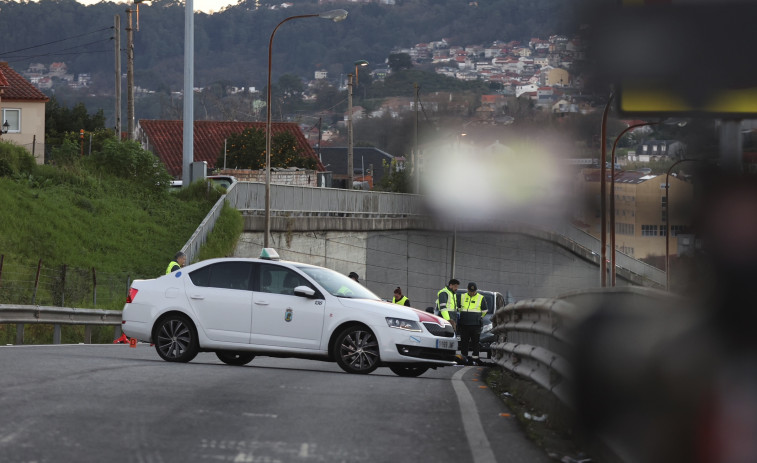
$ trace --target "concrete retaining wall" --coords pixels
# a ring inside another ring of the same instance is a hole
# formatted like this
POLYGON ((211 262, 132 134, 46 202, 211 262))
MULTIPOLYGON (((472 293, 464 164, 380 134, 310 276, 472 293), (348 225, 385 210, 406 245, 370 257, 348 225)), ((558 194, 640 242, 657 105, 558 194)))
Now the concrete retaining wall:
MULTIPOLYGON (((452 234, 447 232, 411 230, 397 231, 388 230, 369 232, 332 231, 328 232, 272 232, 272 244, 283 259, 304 262, 327 267, 346 274, 353 270, 360 275, 362 283, 382 298, 391 299, 394 287, 401 286, 415 308, 423 309, 434 304, 436 294, 450 278, 452 234)), ((598 266, 552 241, 516 232, 482 233, 457 233, 455 276, 464 285, 474 280, 480 289, 511 293, 516 300, 538 297, 554 297, 578 289, 594 288, 599 286, 598 266)), ((258 232, 244 232, 234 254, 238 257, 257 257, 262 247, 263 234, 258 232)), ((618 285, 628 284, 620 275, 618 285)))

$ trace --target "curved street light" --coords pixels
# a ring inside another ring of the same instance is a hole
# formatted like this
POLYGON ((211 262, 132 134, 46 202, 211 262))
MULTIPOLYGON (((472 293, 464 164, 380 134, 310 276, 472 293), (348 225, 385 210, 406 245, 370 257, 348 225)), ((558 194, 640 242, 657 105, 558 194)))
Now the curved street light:
POLYGON ((359 75, 358 71, 358 67, 365 67, 369 65, 369 62, 365 60, 361 59, 354 62, 355 68, 355 87, 359 86, 358 85, 358 75, 359 75))
POLYGON ((615 224, 615 166, 616 160, 615 155, 615 151, 619 141, 625 134, 639 127, 650 126, 660 124, 660 122, 643 122, 645 123, 633 124, 624 129, 615 139, 612 149, 611 156, 611 171, 610 176, 611 180, 610 193, 610 222, 609 226, 610 232, 610 244, 611 254, 610 265, 611 269, 610 274, 610 286, 614 287, 616 284, 616 250, 615 245, 616 241, 615 224))
POLYGON ((292 16, 284 19, 275 27, 270 37, 268 51, 267 103, 266 132, 266 167, 265 202, 265 225, 264 248, 269 247, 270 229, 270 191, 271 169, 271 80, 272 58, 272 47, 275 34, 279 27, 286 22, 295 19, 317 17, 338 22, 346 19, 348 12, 342 9, 337 9, 322 13, 292 16))

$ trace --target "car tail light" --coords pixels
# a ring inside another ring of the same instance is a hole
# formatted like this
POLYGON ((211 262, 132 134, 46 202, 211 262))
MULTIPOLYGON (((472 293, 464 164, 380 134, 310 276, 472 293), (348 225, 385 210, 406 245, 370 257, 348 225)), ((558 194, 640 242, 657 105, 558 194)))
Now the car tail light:
POLYGON ((137 289, 132 287, 131 289, 130 287, 129 293, 126 299, 126 303, 132 303, 138 292, 138 290, 137 289))

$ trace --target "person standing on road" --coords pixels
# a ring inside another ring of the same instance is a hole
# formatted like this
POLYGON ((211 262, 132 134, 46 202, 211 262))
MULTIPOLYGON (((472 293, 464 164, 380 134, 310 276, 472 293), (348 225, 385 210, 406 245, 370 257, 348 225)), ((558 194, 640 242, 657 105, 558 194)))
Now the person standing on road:
POLYGON ((349 278, 354 280, 354 281, 359 283, 359 277, 357 273, 353 271, 354 272, 350 272, 348 276, 349 278))
POLYGON ((486 300, 481 294, 477 293, 477 284, 471 281, 467 286, 467 292, 461 296, 459 325, 461 338, 460 345, 460 351, 464 361, 470 364, 479 365, 479 353, 480 347, 479 342, 482 329, 483 319, 488 310, 486 300), (470 347, 473 351, 472 358, 468 359, 468 353, 470 347))
POLYGON ((403 296, 402 291, 400 287, 397 287, 394 291, 394 296, 391 302, 396 304, 410 307, 411 305, 409 299, 405 296, 403 296))
POLYGON ((448 285, 440 290, 437 294, 436 306, 439 312, 444 319, 450 322, 454 330, 457 332, 457 326, 458 307, 456 293, 459 286, 459 281, 454 278, 449 280, 448 285))
POLYGON ((180 251, 176 253, 176 254, 173 260, 169 264, 166 270, 166 275, 178 270, 185 265, 186 261, 186 254, 180 251))

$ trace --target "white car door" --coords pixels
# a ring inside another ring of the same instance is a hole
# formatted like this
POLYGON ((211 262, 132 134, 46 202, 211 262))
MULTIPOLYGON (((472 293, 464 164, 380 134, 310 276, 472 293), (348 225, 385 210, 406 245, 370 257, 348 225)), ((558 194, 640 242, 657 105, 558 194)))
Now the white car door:
POLYGON ((203 267, 188 274, 192 283, 187 286, 187 296, 200 324, 198 328, 203 330, 210 340, 221 341, 248 344, 250 337, 250 329, 252 317, 252 303, 251 278, 253 267, 252 262, 221 262, 203 267))
POLYGON ((293 270, 281 265, 260 263, 255 276, 251 336, 250 343, 261 345, 311 349, 319 349, 321 342, 325 311, 323 299, 294 296, 294 288, 298 286, 314 287, 309 281, 293 270))

